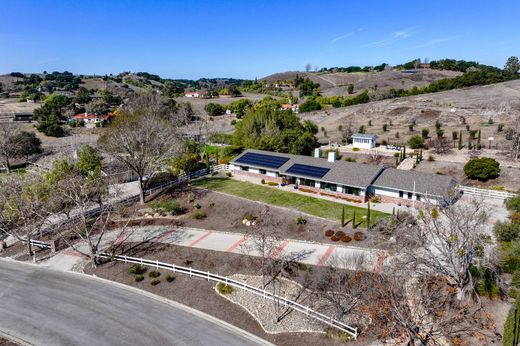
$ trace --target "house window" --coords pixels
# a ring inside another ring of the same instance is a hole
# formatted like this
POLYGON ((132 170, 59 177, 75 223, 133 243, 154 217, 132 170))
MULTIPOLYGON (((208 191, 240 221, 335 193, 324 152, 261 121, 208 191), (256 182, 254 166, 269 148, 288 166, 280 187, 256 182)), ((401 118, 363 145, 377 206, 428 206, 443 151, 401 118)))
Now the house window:
POLYGON ((311 187, 315 187, 315 181, 313 180, 308 179, 300 178, 300 182, 299 185, 307 186, 311 187))
POLYGON ((416 199, 417 201, 421 201, 421 195, 417 194, 416 194, 416 199))
POLYGON ((240 169, 240 170, 245 171, 249 171, 249 167, 245 166, 241 166, 240 169))
POLYGON ((351 187, 347 186, 343 186, 342 189, 342 193, 347 194, 356 195, 354 196, 359 196, 360 194, 360 189, 358 188, 351 187))
POLYGON ((337 191, 337 185, 335 184, 322 182, 320 185, 323 190, 332 191, 337 191))
POLYGON ((266 170, 264 169, 259 169, 259 173, 265 175, 266 174, 266 170))
POLYGON ((408 199, 412 199, 413 194, 410 192, 408 192, 407 197, 408 199))
POLYGON ((404 192, 403 191, 399 191, 399 198, 403 198, 404 194, 404 192))

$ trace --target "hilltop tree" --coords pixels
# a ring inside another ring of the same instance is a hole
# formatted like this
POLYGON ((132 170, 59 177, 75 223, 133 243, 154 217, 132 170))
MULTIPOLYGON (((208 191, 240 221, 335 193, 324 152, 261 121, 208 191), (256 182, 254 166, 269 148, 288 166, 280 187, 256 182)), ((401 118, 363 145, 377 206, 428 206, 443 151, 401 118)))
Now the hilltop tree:
POLYGON ((169 160, 177 156, 182 149, 179 133, 173 124, 164 119, 172 116, 171 111, 164 105, 163 100, 156 94, 146 94, 138 97, 129 105, 128 110, 120 114, 99 140, 100 149, 124 164, 137 175, 139 183, 140 201, 143 205, 146 180, 164 168, 169 160))
POLYGON ((514 56, 510 56, 512 57, 509 57, 505 64, 504 69, 506 71, 512 74, 516 74, 519 72, 520 68, 520 63, 518 57, 514 56))

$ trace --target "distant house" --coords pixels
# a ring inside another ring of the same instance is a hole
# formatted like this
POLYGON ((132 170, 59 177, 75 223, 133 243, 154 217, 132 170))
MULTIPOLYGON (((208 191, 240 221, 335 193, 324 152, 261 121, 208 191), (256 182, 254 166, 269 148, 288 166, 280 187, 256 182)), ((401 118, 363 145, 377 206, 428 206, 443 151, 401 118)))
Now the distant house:
POLYGON ((282 104, 280 109, 283 110, 291 110, 295 113, 298 113, 299 111, 299 105, 297 104, 282 104))
POLYGON ((353 147, 358 148, 367 149, 371 149, 375 147, 376 146, 376 142, 377 136, 374 134, 363 134, 357 133, 351 136, 352 140, 353 147))
POLYGON ((197 98, 199 97, 199 93, 195 91, 185 92, 185 97, 192 98, 197 98))
POLYGON ((115 117, 114 115, 110 113, 105 115, 90 114, 86 112, 74 115, 70 120, 69 118, 69 122, 82 122, 86 124, 86 125, 100 123, 100 124, 104 123, 108 123, 112 122, 115 117))

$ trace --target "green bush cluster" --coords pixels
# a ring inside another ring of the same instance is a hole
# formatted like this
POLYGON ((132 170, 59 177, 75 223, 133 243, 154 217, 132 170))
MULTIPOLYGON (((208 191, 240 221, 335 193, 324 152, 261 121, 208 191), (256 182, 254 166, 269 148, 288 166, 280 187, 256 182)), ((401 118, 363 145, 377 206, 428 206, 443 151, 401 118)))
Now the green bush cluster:
POLYGON ((494 178, 498 177, 500 173, 500 167, 499 162, 492 158, 484 157, 478 158, 471 159, 465 164, 464 168, 464 172, 467 177, 471 179, 475 179, 483 181, 494 178))
POLYGON ((217 288, 220 294, 226 295, 227 294, 231 294, 233 291, 234 290, 232 286, 225 284, 221 282, 217 284, 217 288))
POLYGON ((144 265, 138 264, 133 264, 128 270, 129 273, 132 274, 136 274, 140 275, 144 273, 146 271, 146 267, 144 265))
POLYGON ((520 296, 517 296, 514 304, 510 309, 504 326, 503 341, 503 346, 515 346, 519 344, 520 338, 520 296))
POLYGON ((183 207, 181 206, 179 202, 173 200, 170 200, 166 201, 154 201, 150 203, 149 204, 150 207, 155 210, 163 210, 168 213, 172 215, 179 215, 183 213, 184 211, 183 207))

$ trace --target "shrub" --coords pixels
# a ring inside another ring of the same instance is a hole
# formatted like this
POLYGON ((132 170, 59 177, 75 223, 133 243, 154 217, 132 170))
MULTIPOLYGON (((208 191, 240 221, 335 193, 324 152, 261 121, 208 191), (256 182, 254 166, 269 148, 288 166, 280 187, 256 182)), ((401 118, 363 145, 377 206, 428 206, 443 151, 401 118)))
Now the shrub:
POLYGON ((226 176, 228 177, 232 177, 232 173, 230 172, 226 172, 226 176))
POLYGON ((195 205, 194 203, 194 208, 199 209, 201 209, 201 205, 197 203, 195 205))
POLYGON ((351 241, 353 239, 349 236, 347 235, 343 235, 345 236, 342 236, 340 240, 341 240, 341 242, 347 243, 351 241))
POLYGON ((175 280, 175 276, 174 276, 170 274, 168 274, 165 279, 166 279, 166 281, 170 283, 174 281, 175 280))
POLYGON ((500 173, 500 165, 495 159, 486 157, 471 159, 465 164, 464 168, 464 172, 469 179, 475 179, 483 181, 494 178, 498 177, 500 173))
POLYGON ((270 186, 277 186, 280 185, 276 182, 267 182, 267 185, 270 186))
POLYGON ((152 280, 151 280, 150 284, 153 286, 155 286, 159 284, 160 282, 160 280, 158 279, 154 279, 152 280))
POLYGON ((332 230, 326 230, 325 232, 325 236, 330 237, 334 235, 334 231, 332 230))
POLYGON ((183 214, 184 210, 180 204, 176 201, 172 200, 167 200, 169 201, 156 201, 149 203, 149 206, 155 211, 159 210, 163 210, 168 213, 172 215, 178 215, 183 214))
POLYGON ((362 241, 362 240, 366 239, 366 235, 362 232, 358 232, 360 231, 354 233, 354 240, 358 241, 362 241))
POLYGON ((423 128, 421 132, 421 137, 424 139, 428 138, 429 133, 429 129, 425 128, 423 128))
POLYGON ((237 122, 234 118, 232 121, 231 119, 230 125, 234 126, 234 124, 235 126, 237 122))
POLYGON ((427 160, 430 161, 435 161, 435 159, 433 155, 428 155, 428 156, 427 160))
POLYGON ((355 147, 353 148, 352 149, 353 152, 357 152, 360 151, 360 148, 355 147))
POLYGON ((498 240, 507 242, 510 241, 517 239, 520 234, 520 224, 512 223, 500 222, 500 221, 495 224, 493 231, 498 240))
POLYGON ((217 284, 217 288, 220 294, 226 295, 227 294, 231 294, 233 291, 233 287, 229 285, 225 284, 221 282, 217 284))
POLYGON ((311 272, 312 271, 312 267, 311 265, 300 262, 298 262, 297 265, 299 270, 307 272, 311 272))
POLYGON ((250 212, 248 212, 244 215, 243 220, 252 221, 254 221, 258 218, 250 212))
POLYGON ((520 212, 520 194, 516 196, 511 198, 506 199, 505 204, 507 209, 512 212, 520 212))
POLYGON ((308 222, 307 221, 303 216, 297 216, 299 217, 295 218, 294 222, 298 225, 304 225, 308 222))
POLYGON ((201 220, 205 218, 206 216, 207 215, 203 212, 199 211, 195 213, 194 213, 193 217, 195 218, 193 219, 201 220))
POLYGON ((518 290, 515 288, 510 288, 508 291, 509 298, 510 296, 511 298, 516 299, 518 295, 518 290))
POLYGON ((146 267, 144 265, 138 264, 133 264, 128 270, 129 273, 132 274, 142 274, 146 271, 146 267))
POLYGON ((344 236, 345 234, 345 232, 341 231, 336 231, 335 234, 336 237, 340 238, 344 236))
POLYGON ((408 141, 409 146, 413 149, 418 149, 423 148, 424 144, 424 138, 420 136, 416 135, 417 136, 412 136, 408 141))
POLYGON ((135 276, 135 280, 136 282, 140 282, 144 280, 144 276, 140 274, 136 275, 135 276))
POLYGON ((265 179, 261 179, 261 184, 266 184, 265 179))
POLYGON ((504 325, 503 340, 503 346, 510 346, 517 345, 520 339, 520 326, 518 325, 520 322, 520 296, 517 297, 514 304, 510 309, 506 320, 504 325))
POLYGON ((345 161, 350 162, 356 162, 356 159, 348 157, 345 159, 345 161))
POLYGON ((150 271, 148 274, 149 277, 152 278, 158 278, 160 276, 160 272, 156 271, 150 271))
POLYGON ((208 207, 212 208, 216 205, 215 204, 214 202, 210 202, 208 205, 208 207))
POLYGON ((330 239, 334 242, 336 242, 340 240, 340 238, 335 235, 333 235, 330 239))

